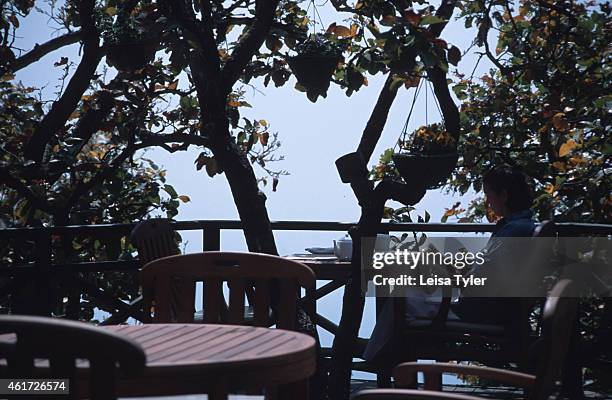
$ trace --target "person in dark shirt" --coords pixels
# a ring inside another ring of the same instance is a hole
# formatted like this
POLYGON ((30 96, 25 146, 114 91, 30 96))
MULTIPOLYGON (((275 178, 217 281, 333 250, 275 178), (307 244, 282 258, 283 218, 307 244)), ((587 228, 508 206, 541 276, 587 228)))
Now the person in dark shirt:
MULTIPOLYGON (((483 185, 488 209, 498 218, 495 228, 484 250, 487 256, 486 262, 470 272, 473 276, 487 276, 496 268, 507 268, 507 255, 511 250, 506 248, 508 242, 500 239, 514 237, 531 237, 536 227, 530 208, 533 200, 531 186, 526 175, 516 168, 504 164, 494 167, 483 176, 483 185)), ((452 305, 448 317, 449 319, 469 322, 492 323, 506 323, 516 303, 512 298, 479 297, 473 293, 469 296, 461 297, 457 303, 452 305)), ((393 352, 393 309, 391 301, 387 301, 380 314, 371 337, 362 357, 369 361, 376 361, 393 352)), ((424 296, 418 297, 406 297, 406 321, 421 318, 432 318, 437 314, 439 305, 428 303, 424 296)))

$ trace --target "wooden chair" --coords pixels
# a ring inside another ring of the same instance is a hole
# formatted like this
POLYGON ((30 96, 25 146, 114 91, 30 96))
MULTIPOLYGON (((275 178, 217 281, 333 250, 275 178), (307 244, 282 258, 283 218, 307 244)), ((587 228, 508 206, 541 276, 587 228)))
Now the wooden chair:
MULTIPOLYGON (((526 370, 529 362, 529 347, 538 338, 534 334, 530 320, 533 310, 544 301, 539 298, 508 298, 500 300, 511 304, 512 316, 507 319, 512 322, 505 325, 447 320, 451 304, 450 287, 444 287, 445 292, 437 315, 432 319, 417 319, 408 323, 405 322, 405 304, 403 298, 388 299, 394 302, 394 324, 397 334, 407 346, 398 350, 392 363, 396 364, 402 361, 415 361, 419 359, 431 359, 439 361, 474 361, 490 364, 515 363, 526 370)), ((556 228, 553 222, 547 221, 536 227, 533 237, 553 237, 556 233, 556 228)), ((380 387, 388 387, 390 383, 390 373, 392 365, 378 365, 378 382, 380 387)), ((530 259, 533 265, 544 265, 549 262, 549 258, 552 253, 552 248, 547 251, 535 247, 538 257, 530 259)))
POLYGON ((143 221, 137 224, 133 229, 130 236, 131 243, 135 245, 138 251, 139 259, 145 264, 156 259, 168 256, 180 254, 179 248, 177 244, 176 233, 172 226, 170 220, 158 218, 143 221))
MULTIPOLYGON (((270 326, 270 308, 274 309, 276 327, 286 329, 295 329, 297 307, 300 286, 309 292, 314 290, 316 280, 313 271, 301 263, 271 255, 251 253, 213 252, 191 254, 166 257, 150 262, 142 268, 142 279, 145 310, 152 310, 151 322, 194 322, 195 283, 201 281, 204 285, 203 306, 204 312, 203 323, 219 323, 244 324, 245 291, 247 287, 254 287, 254 326, 270 326), (171 299, 171 284, 175 278, 179 278, 186 283, 176 299, 171 299), (229 290, 229 308, 225 319, 224 311, 223 282, 227 282, 229 290), (172 301, 179 302, 178 313, 174 314, 172 310, 172 301), (274 293, 279 293, 279 298, 274 299, 274 293)), ((314 299, 303 305, 310 317, 315 315, 314 299)))
POLYGON ((0 316, 0 334, 10 334, 0 338, 0 377, 5 378, 70 378, 70 396, 59 396, 57 398, 76 399, 78 395, 88 394, 92 400, 115 400, 115 380, 117 363, 122 373, 135 376, 145 368, 146 355, 139 345, 118 335, 84 323, 51 318, 23 316, 0 316), (89 361, 89 390, 79 387, 75 363, 76 359, 85 359, 89 361), (42 360, 48 360, 47 366, 41 366, 42 360))
POLYGON ((555 382, 561 375, 561 369, 567 356, 571 337, 573 333, 578 304, 576 285, 571 280, 562 279, 554 286, 546 300, 543 312, 543 344, 538 357, 541 361, 535 375, 495 368, 443 363, 426 364, 411 362, 401 364, 395 368, 394 373, 395 381, 397 386, 412 385, 415 372, 422 372, 424 376, 424 383, 425 391, 408 390, 398 391, 396 397, 390 397, 394 390, 388 389, 382 392, 375 390, 365 393, 371 397, 357 395, 354 399, 366 400, 383 399, 423 399, 430 398, 453 399, 447 394, 443 395, 439 392, 442 388, 441 373, 449 373, 476 376, 511 385, 526 388, 528 400, 547 400, 553 389, 555 382), (379 393, 384 397, 375 397, 379 393))

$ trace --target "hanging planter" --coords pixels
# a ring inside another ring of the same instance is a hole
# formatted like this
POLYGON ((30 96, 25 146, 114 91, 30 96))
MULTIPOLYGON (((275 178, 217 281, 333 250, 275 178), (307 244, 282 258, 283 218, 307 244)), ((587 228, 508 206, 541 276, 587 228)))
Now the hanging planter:
POLYGON ((343 59, 341 50, 332 42, 323 35, 318 34, 312 36, 308 39, 296 47, 297 55, 288 57, 288 63, 299 84, 305 88, 309 99, 313 102, 317 101, 318 96, 326 97, 332 76, 339 62, 343 59))
POLYGON ((109 65, 114 67, 118 70, 123 71, 137 70, 142 68, 153 60, 157 49, 157 43, 150 40, 146 41, 142 40, 143 41, 125 41, 110 45, 106 55, 106 60, 109 65))
POLYGON ((116 21, 111 24, 103 34, 104 40, 104 45, 107 50, 106 57, 107 64, 121 71, 129 71, 142 68, 153 60, 160 41, 158 28, 147 19, 147 16, 133 18, 129 16, 122 15, 117 17, 116 21))
POLYGON ((440 186, 455 168, 458 157, 456 151, 456 141, 444 128, 442 124, 433 124, 421 126, 410 135, 411 140, 404 140, 407 134, 403 132, 402 138, 398 141, 399 151, 394 153, 392 157, 394 164, 400 175, 407 183, 422 186, 428 189, 432 189, 440 186))

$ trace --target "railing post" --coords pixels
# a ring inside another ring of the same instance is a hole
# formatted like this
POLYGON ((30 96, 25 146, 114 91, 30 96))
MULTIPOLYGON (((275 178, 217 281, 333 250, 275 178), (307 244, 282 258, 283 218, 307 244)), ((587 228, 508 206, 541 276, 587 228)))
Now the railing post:
POLYGON ((17 292, 13 294, 12 311, 15 314, 37 315, 44 316, 51 316, 54 304, 53 287, 51 268, 52 257, 51 250, 51 235, 49 230, 42 229, 36 232, 35 241, 35 263, 32 274, 28 274, 16 279, 23 279, 17 286, 17 292))
POLYGON ((220 251, 220 228, 216 225, 206 225, 203 230, 203 251, 220 251))

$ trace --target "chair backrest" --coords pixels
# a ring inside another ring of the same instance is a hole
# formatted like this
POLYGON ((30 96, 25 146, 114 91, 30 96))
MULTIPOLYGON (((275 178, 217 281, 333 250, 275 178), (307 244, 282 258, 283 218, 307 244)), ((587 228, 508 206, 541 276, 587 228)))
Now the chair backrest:
POLYGON ((89 397, 93 400, 104 400, 115 399, 114 382, 117 364, 123 373, 134 376, 144 369, 146 360, 145 353, 138 344, 116 334, 85 323, 41 317, 19 316, 0 316, 0 375, 4 378, 66 378, 70 380, 70 398, 77 398, 77 394, 87 393, 86 388, 77 388, 76 371, 76 359, 85 359, 89 361, 89 397))
POLYGON ((567 279, 563 279, 556 283, 546 300, 543 312, 543 347, 536 375, 536 382, 533 389, 530 393, 529 399, 541 399, 548 398, 565 362, 567 356, 571 338, 576 328, 576 318, 579 300, 576 284, 572 281, 567 279))
MULTIPOLYGON (((222 252, 216 251, 168 257, 153 261, 144 266, 141 273, 145 310, 153 312, 152 322, 194 322, 195 282, 203 282, 203 304, 204 314, 203 323, 219 323, 244 324, 245 289, 249 286, 254 288, 255 293, 253 301, 255 326, 270 326, 269 309, 273 306, 276 316, 275 321, 278 328, 295 329, 298 296, 300 287, 310 289, 315 287, 316 279, 312 270, 303 264, 283 258, 266 254, 222 252), (185 283, 179 299, 173 300, 182 303, 177 307, 173 307, 171 299, 171 284, 177 278, 185 283), (222 318, 224 306, 223 286, 226 281, 229 289, 229 308, 226 321, 222 318), (180 310, 177 315, 173 315, 172 309, 180 310), (278 299, 272 300, 277 293, 278 299)), ((313 304, 305 305, 306 309, 314 310, 313 304)))
MULTIPOLYGON (((532 297, 519 297, 515 299, 517 317, 510 318, 509 334, 516 335, 516 344, 518 349, 526 349, 532 340, 532 325, 531 316, 534 309, 542 307, 545 299, 546 292, 542 284, 545 275, 551 271, 550 265, 553 252, 552 240, 538 240, 538 239, 555 237, 557 232, 557 227, 553 221, 544 221, 537 225, 533 233, 531 242, 526 251, 524 262, 530 267, 522 269, 527 273, 526 279, 523 279, 523 294, 532 297), (541 295, 541 297, 534 297, 537 295, 541 295)), ((522 362, 528 364, 526 359, 522 362)))
POLYGON ((370 389, 360 391, 351 397, 351 400, 482 400, 482 398, 466 395, 423 390, 401 389, 370 389))
POLYGON ((156 218, 143 221, 137 224, 133 229, 130 236, 130 241, 135 245, 138 250, 140 260, 145 264, 153 260, 168 256, 175 255, 180 253, 176 238, 176 233, 169 219, 156 218))

